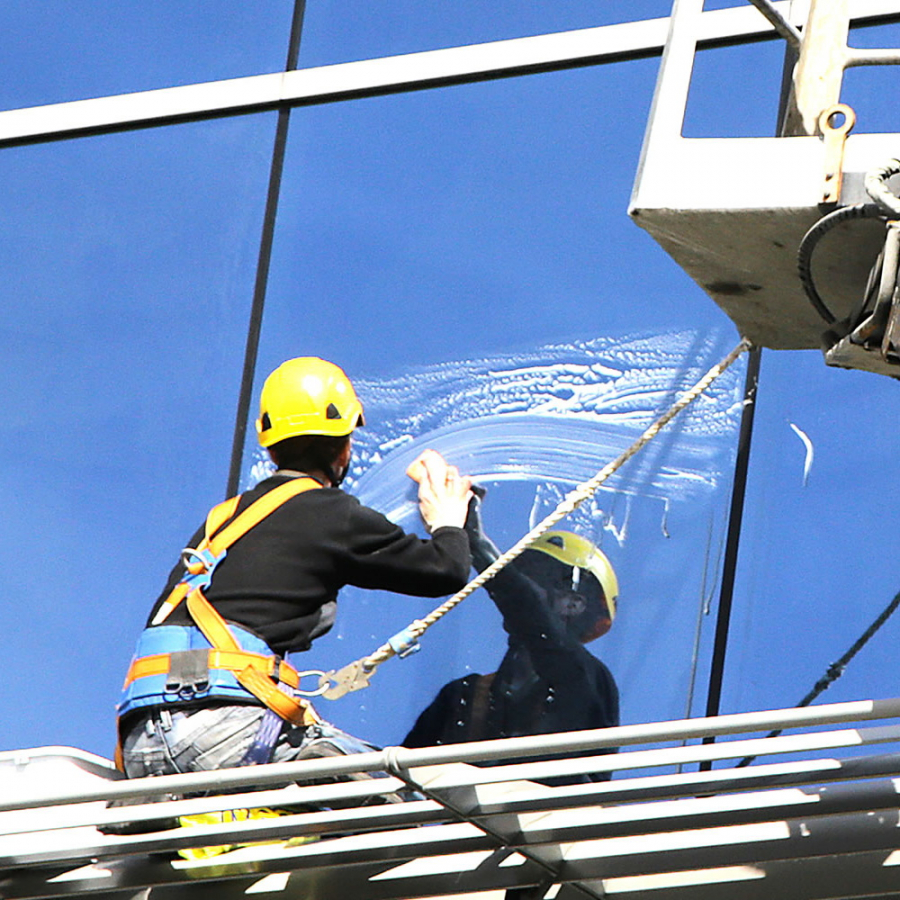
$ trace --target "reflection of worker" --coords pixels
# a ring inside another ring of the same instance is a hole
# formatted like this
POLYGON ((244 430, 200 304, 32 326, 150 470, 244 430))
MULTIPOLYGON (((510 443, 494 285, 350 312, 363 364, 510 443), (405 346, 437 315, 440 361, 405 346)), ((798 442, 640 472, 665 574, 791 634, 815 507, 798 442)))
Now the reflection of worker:
POLYGON ((286 361, 268 378, 262 392, 258 434, 279 470, 235 501, 216 506, 172 572, 140 638, 119 709, 123 769, 130 777, 202 770, 372 749, 320 719, 308 703, 295 695, 297 672, 282 659, 288 651, 305 651, 334 625, 337 591, 345 584, 422 596, 437 596, 453 592, 465 584, 470 562, 468 540, 463 529, 470 493, 469 483, 454 467, 427 468, 419 487, 420 512, 432 537, 426 541, 408 533, 338 489, 351 461, 350 433, 363 422, 362 408, 349 380, 339 367, 314 357, 286 361))
MULTIPOLYGON (((616 612, 617 579, 608 559, 590 541, 567 531, 550 531, 487 583, 486 589, 503 616, 504 629, 509 633, 508 649, 496 673, 485 675, 473 674, 448 683, 420 716, 403 743, 407 748, 614 726, 619 723, 618 690, 610 671, 583 646, 609 630, 616 612)), ((500 554, 481 528, 477 500, 467 523, 475 568, 483 572, 500 554)))

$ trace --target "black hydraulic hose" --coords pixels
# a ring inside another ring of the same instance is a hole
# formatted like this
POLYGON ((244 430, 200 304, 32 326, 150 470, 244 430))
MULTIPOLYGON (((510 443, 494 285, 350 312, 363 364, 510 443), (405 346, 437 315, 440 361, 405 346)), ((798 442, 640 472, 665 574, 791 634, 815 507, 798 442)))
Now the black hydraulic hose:
MULTIPOLYGON (((863 633, 839 659, 829 665, 826 671, 802 700, 797 704, 798 708, 807 706, 822 693, 843 674, 848 664, 886 622, 900 605, 900 593, 899 591, 885 608, 863 633)), ((756 757, 750 756, 741 760, 736 767, 748 766, 756 757)), ((768 737, 776 737, 782 733, 782 728, 769 732, 768 737)))
POLYGON ((812 226, 803 237, 798 249, 798 270, 801 283, 810 302, 824 321, 829 325, 835 322, 836 318, 821 298, 815 285, 811 269, 814 250, 822 237, 842 222, 862 218, 884 218, 884 211, 879 205, 870 203, 861 203, 850 206, 842 207, 827 214, 812 226))
MULTIPOLYGON (((260 245, 245 351, 243 370, 234 430, 226 497, 231 497, 238 493, 246 433, 251 404, 254 379, 274 236, 275 226, 290 119, 290 108, 279 109, 260 245)), ((297 68, 306 0, 295 0, 286 66, 286 72, 297 68)))

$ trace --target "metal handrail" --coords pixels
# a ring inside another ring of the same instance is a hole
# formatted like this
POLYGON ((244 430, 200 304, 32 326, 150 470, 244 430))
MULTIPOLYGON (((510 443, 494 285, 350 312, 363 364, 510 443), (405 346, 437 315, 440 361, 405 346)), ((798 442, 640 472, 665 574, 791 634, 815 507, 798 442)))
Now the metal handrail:
MULTIPOLYGON (((879 862, 862 871, 870 895, 879 896, 883 852, 896 844, 900 752, 843 758, 817 757, 820 751, 900 741, 900 699, 843 703, 421 749, 392 748, 354 756, 121 781, 111 768, 73 752, 67 762, 93 784, 79 790, 14 793, 17 772, 29 772, 29 751, 0 755, 0 870, 0 894, 9 898, 69 897, 176 884, 204 896, 214 882, 222 900, 239 900, 244 894, 294 879, 291 897, 313 886, 323 900, 340 900, 348 890, 366 893, 374 880, 389 879, 376 893, 387 899, 457 893, 465 880, 471 891, 568 883, 575 895, 599 898, 613 880, 749 863, 776 873, 785 859, 816 870, 816 860, 843 854, 854 875, 860 852, 879 862), (280 817, 176 827, 179 816, 262 806, 280 808, 280 817), (736 759, 750 751, 776 759, 756 766, 686 772, 673 770, 687 761, 736 759), (558 785, 559 777, 615 771, 614 780, 558 785), (179 859, 178 852, 220 846, 233 849, 210 858, 179 859), (109 834, 106 825, 128 822, 142 833, 109 834), (774 728, 801 729, 787 736, 758 736, 774 728), (728 736, 733 739, 708 744, 703 738, 728 736), (210 794, 169 800, 167 794, 210 794), (138 802, 109 808, 111 799, 138 802)), ((66 752, 30 751, 36 778, 66 752)), ((812 893, 809 900, 826 900, 831 894, 812 893)), ((759 890, 747 900, 766 900, 759 890)))
MULTIPOLYGON (((545 755, 620 748, 640 744, 663 743, 764 731, 867 721, 900 717, 900 698, 846 702, 798 709, 794 708, 671 721, 417 749, 394 747, 380 751, 333 758, 110 782, 98 788, 43 794, 7 794, 0 799, 0 811, 105 800, 120 800, 157 795, 208 792, 221 793, 242 788, 265 788, 299 781, 386 771, 401 777, 412 768, 460 762, 470 763, 506 761, 545 755)), ((660 752, 646 765, 663 765, 666 758, 682 757, 705 758, 728 758, 745 754, 745 742, 730 742, 734 745, 723 749, 689 747, 660 752)), ((621 759, 592 761, 596 769, 615 768, 639 767, 633 755, 621 759)), ((791 752, 772 738, 758 752, 791 752)), ((495 770, 490 778, 500 780, 501 773, 495 770)))

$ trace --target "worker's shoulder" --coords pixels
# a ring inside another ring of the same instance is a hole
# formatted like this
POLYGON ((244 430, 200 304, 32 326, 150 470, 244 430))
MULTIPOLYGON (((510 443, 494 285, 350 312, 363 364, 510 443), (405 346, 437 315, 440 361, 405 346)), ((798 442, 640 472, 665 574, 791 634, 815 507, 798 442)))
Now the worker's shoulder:
MULTIPOLYGON (((277 520, 284 521, 300 517, 304 522, 313 519, 332 532, 346 530, 353 532, 373 532, 379 534, 389 533, 393 535, 401 529, 379 512, 365 505, 357 498, 338 487, 318 486, 316 488, 300 492, 289 498, 274 512, 277 520)), ((258 483, 242 497, 241 508, 245 508, 267 493, 296 478, 277 473, 258 483)))
POLYGON ((609 667, 601 660, 587 650, 587 656, 589 659, 588 667, 596 681, 602 683, 616 687, 615 679, 609 667))
POLYGON ((308 501, 312 500, 320 502, 340 503, 345 499, 353 500, 341 489, 323 485, 314 478, 283 474, 278 472, 258 482, 255 486, 244 492, 241 498, 241 507, 249 505, 265 495, 286 484, 297 484, 299 490, 286 498, 282 505, 293 504, 299 501, 308 501))
POLYGON ((490 686, 496 673, 484 674, 473 672, 448 682, 441 687, 435 699, 445 700, 458 698, 469 694, 481 685, 490 686))

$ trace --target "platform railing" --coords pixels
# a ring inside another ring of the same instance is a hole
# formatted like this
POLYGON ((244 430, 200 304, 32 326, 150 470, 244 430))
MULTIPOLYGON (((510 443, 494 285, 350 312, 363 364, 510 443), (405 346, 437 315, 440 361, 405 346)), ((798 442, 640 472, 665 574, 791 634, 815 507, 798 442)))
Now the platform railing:
POLYGON ((0 754, 0 898, 95 896, 131 898, 152 888, 152 898, 213 883, 221 900, 271 888, 257 885, 277 874, 287 896, 307 896, 314 882, 316 900, 356 897, 431 897, 523 887, 539 891, 556 885, 557 896, 599 896, 622 889, 624 879, 655 878, 653 893, 697 880, 699 871, 707 872, 692 889, 700 897, 710 884, 739 879, 743 893, 772 891, 788 861, 804 867, 806 881, 814 885, 823 860, 845 857, 846 869, 821 878, 821 892, 807 885, 807 895, 829 897, 834 878, 853 872, 854 883, 871 896, 900 889, 888 858, 900 842, 896 777, 900 775, 900 752, 865 752, 900 740, 899 699, 846 703, 420 749, 393 748, 346 757, 131 780, 95 771, 76 786, 47 784, 36 790, 28 773, 40 775, 41 751, 0 754), (231 823, 172 828, 180 816, 260 806, 280 809, 284 815, 231 823), (214 845, 238 848, 208 858, 183 859, 178 852, 214 845), (125 822, 141 833, 103 833, 125 822), (759 762, 739 769, 735 763, 752 754, 759 762), (798 731, 773 737, 759 735, 775 729, 798 731), (700 762, 716 763, 712 770, 697 769, 700 762))

